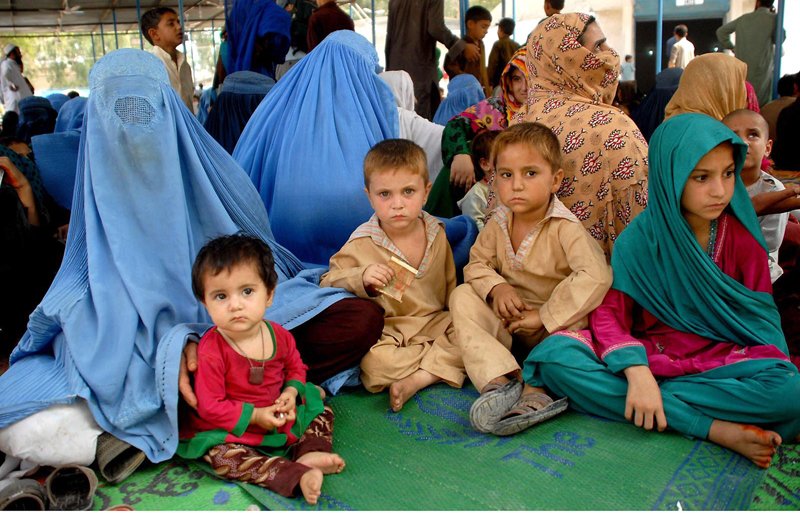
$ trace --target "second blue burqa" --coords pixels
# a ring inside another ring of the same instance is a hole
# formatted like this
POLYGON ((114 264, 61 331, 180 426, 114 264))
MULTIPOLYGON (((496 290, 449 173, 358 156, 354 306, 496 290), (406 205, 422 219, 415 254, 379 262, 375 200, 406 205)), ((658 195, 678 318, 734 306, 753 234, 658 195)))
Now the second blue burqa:
POLYGON ((259 191, 269 214, 275 238, 304 262, 327 266, 331 255, 340 249, 354 229, 369 218, 372 212, 364 190, 362 163, 367 152, 376 142, 399 136, 399 122, 396 104, 390 87, 377 76, 378 55, 367 39, 351 31, 337 31, 330 35, 312 52, 291 69, 273 88, 252 116, 232 155, 248 174, 259 191))

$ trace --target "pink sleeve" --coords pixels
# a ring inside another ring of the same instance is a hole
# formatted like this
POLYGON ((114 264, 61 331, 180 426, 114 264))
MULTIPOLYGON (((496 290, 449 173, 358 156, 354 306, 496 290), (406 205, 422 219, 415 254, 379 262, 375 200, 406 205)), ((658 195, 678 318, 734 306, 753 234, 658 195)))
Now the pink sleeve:
POLYGON ((619 372, 632 365, 647 365, 647 355, 643 344, 632 335, 633 317, 633 311, 636 304, 631 298, 619 290, 611 289, 605 296, 602 303, 591 313, 589 321, 594 340, 594 347, 596 355, 614 372, 619 372))

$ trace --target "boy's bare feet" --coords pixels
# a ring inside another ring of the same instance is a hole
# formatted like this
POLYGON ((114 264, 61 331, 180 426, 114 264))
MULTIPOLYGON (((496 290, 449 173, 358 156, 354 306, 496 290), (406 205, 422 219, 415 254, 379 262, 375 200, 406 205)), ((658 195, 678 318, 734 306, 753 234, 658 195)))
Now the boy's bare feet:
POLYGON ((299 484, 304 497, 307 502, 312 505, 316 504, 321 493, 321 488, 323 480, 323 475, 322 471, 316 468, 312 468, 301 476, 299 484))
POLYGON ((325 474, 341 473, 345 466, 345 461, 338 454, 318 451, 314 451, 305 454, 296 460, 297 462, 307 466, 321 470, 325 474))
POLYGON ((410 375, 392 384, 389 391, 390 399, 390 405, 393 411, 397 412, 401 410, 406 401, 415 395, 420 390, 439 381, 440 378, 423 369, 419 369, 410 375))
POLYGON ((761 468, 768 468, 777 448, 782 442, 780 435, 775 432, 765 430, 753 425, 733 423, 728 421, 714 420, 709 431, 709 440, 738 453, 747 458, 761 468))

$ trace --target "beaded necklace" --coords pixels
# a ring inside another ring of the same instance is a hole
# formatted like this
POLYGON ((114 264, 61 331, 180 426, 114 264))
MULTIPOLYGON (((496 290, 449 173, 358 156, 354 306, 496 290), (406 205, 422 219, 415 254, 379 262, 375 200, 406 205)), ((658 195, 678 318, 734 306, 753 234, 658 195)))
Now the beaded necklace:
POLYGON ((717 235, 718 219, 713 219, 710 223, 709 236, 708 243, 706 251, 709 256, 713 259, 716 242, 717 235))

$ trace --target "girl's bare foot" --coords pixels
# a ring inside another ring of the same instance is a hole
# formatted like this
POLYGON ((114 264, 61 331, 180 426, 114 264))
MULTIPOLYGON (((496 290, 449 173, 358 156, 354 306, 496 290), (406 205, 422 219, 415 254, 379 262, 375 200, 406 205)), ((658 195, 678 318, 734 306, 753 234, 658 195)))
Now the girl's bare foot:
POLYGON ((305 454, 296 460, 297 462, 313 468, 319 469, 324 474, 340 473, 345 468, 345 461, 338 454, 318 451, 314 451, 305 454))
POLYGON ((709 440, 738 453, 745 457, 761 468, 768 468, 778 447, 783 441, 778 433, 765 430, 753 425, 733 423, 728 421, 714 420, 709 431, 709 440))
POLYGON ((323 480, 323 475, 322 471, 316 468, 312 468, 301 476, 299 484, 305 500, 312 505, 316 504, 321 494, 321 488, 323 480))
POLYGON ((393 411, 397 412, 401 410, 406 401, 415 395, 420 390, 439 381, 440 378, 423 369, 419 369, 410 375, 392 384, 389 391, 390 399, 390 405, 393 411))

